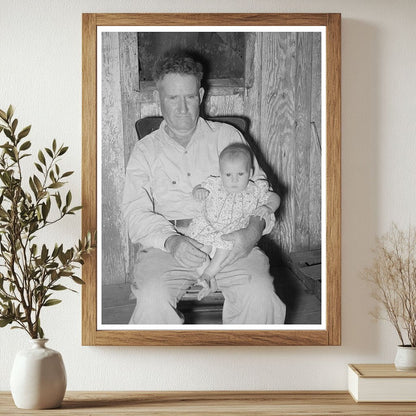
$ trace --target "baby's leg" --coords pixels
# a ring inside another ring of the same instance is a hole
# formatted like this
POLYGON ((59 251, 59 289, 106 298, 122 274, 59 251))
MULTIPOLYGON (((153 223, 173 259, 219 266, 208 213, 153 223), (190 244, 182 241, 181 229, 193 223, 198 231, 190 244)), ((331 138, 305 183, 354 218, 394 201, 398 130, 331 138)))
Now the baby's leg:
POLYGON ((203 287, 198 294, 198 300, 200 300, 206 296, 210 293, 214 292, 218 289, 217 284, 215 277, 221 269, 221 264, 229 254, 230 250, 225 249, 217 248, 213 257, 201 276, 198 281, 203 287))
POLYGON ((221 270, 221 265, 222 263, 227 257, 230 252, 230 250, 221 248, 217 248, 214 255, 211 260, 209 264, 206 268, 203 274, 203 275, 207 275, 211 278, 215 277, 221 270))
POLYGON ((196 269, 197 272, 199 276, 201 276, 209 265, 211 261, 210 257, 209 256, 212 250, 212 246, 208 245, 204 245, 200 250, 207 254, 207 257, 203 264, 196 269))

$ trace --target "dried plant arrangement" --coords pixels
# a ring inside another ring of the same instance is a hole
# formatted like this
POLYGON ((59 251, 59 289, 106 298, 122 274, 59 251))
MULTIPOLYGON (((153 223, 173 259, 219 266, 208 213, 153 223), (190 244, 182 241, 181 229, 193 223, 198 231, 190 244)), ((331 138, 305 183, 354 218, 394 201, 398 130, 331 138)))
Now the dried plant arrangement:
POLYGON ((38 233, 60 221, 68 215, 73 215, 82 207, 71 206, 72 196, 70 191, 63 193, 61 188, 65 186, 65 180, 74 172, 70 171, 61 172, 58 163, 69 148, 53 140, 51 147, 39 150, 34 166, 35 173, 24 179, 21 160, 32 155, 28 151, 31 147, 31 142, 25 139, 28 135, 31 127, 27 126, 17 133, 18 119, 13 117, 14 110, 11 105, 7 111, 0 110, 0 132, 5 135, 6 141, 0 145, 0 327, 14 324, 13 328, 22 328, 33 338, 44 338, 44 331, 41 326, 41 312, 43 308, 59 304, 61 300, 53 298, 53 294, 65 290, 73 290, 62 284, 63 278, 70 279, 79 285, 84 282, 75 273, 83 263, 83 257, 93 250, 93 239, 90 232, 73 247, 66 249, 59 243, 52 248, 40 243, 38 233))
POLYGON ((399 337, 402 346, 409 346, 416 347, 416 228, 409 226, 408 230, 402 230, 394 223, 388 232, 378 239, 374 252, 375 256, 372 266, 364 270, 363 277, 373 285, 373 297, 381 304, 383 308, 374 313, 375 318, 388 320, 394 327, 399 337))

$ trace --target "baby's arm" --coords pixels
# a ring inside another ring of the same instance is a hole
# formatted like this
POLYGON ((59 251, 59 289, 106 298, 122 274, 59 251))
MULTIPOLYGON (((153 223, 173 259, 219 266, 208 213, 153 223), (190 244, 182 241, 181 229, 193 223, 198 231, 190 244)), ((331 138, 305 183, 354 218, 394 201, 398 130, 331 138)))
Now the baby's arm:
POLYGON ((199 184, 194 187, 192 191, 193 198, 200 201, 204 201, 208 196, 210 192, 199 184))
POLYGON ((272 214, 279 208, 281 200, 279 196, 275 193, 270 191, 266 204, 257 207, 253 213, 254 216, 258 216, 264 219, 265 219, 265 217, 272 214))

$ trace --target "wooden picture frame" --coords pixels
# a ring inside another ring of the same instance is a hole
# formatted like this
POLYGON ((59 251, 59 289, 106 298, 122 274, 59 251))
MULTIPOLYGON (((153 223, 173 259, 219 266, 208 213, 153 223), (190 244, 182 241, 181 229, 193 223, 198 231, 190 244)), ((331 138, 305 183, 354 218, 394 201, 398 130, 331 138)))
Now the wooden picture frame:
MULTIPOLYGON (((324 161, 322 206, 326 221, 322 228, 322 241, 325 254, 323 268, 325 275, 325 285, 322 291, 322 302, 325 318, 320 328, 273 328, 225 328, 181 329, 152 328, 139 330, 124 328, 118 329, 99 327, 97 318, 98 314, 97 253, 87 258, 82 272, 85 283, 82 293, 82 345, 184 345, 188 346, 209 345, 322 345, 341 345, 341 300, 340 283, 341 261, 341 163, 340 155, 341 143, 341 98, 340 94, 341 78, 341 14, 324 13, 318 14, 98 14, 83 14, 82 63, 82 136, 83 140, 82 155, 83 170, 82 189, 82 200, 83 210, 82 225, 83 233, 97 228, 97 208, 100 203, 97 188, 101 182, 98 173, 97 126, 101 104, 97 98, 97 60, 100 53, 97 49, 97 30, 101 27, 130 27, 134 26, 183 27, 243 27, 248 31, 266 27, 272 29, 278 27, 318 27, 322 29, 326 60, 321 62, 325 77, 325 89, 322 93, 325 112, 322 139, 326 156, 324 161)), ((100 239, 101 229, 96 231, 100 239)))

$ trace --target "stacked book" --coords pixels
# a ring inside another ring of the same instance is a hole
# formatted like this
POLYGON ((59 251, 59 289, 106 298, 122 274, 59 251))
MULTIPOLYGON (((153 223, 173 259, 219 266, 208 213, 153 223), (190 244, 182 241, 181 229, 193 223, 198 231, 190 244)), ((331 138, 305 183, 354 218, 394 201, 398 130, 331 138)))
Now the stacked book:
POLYGON ((416 371, 398 371, 393 364, 349 364, 348 369, 348 388, 350 393, 356 402, 416 402, 416 371))

